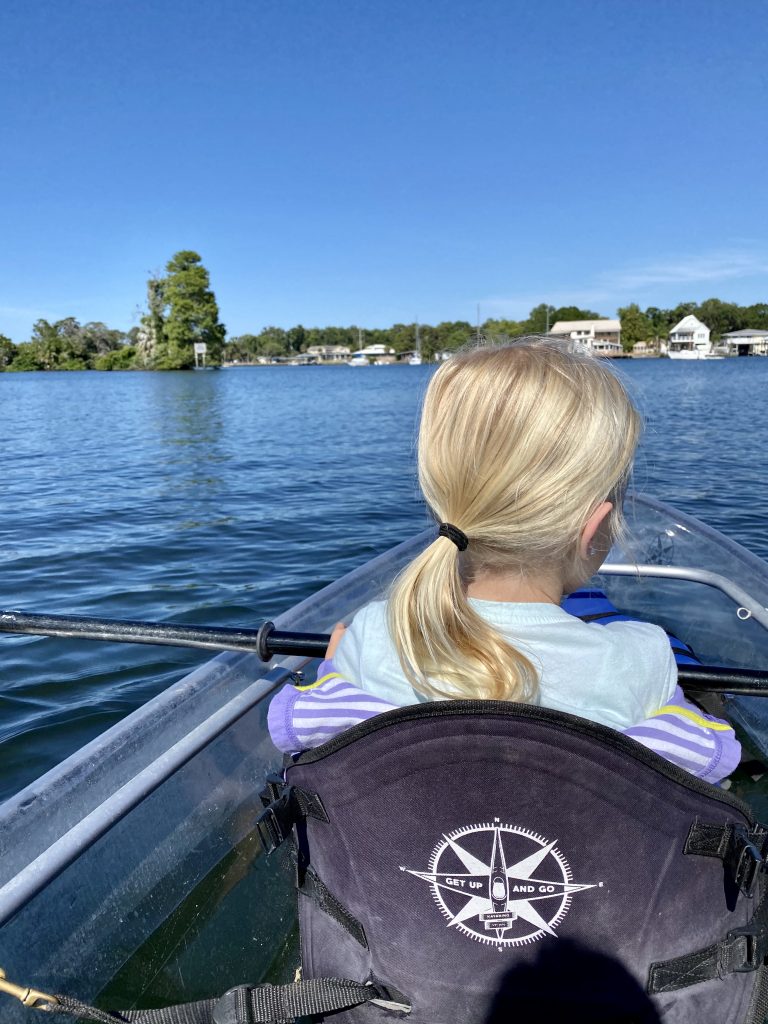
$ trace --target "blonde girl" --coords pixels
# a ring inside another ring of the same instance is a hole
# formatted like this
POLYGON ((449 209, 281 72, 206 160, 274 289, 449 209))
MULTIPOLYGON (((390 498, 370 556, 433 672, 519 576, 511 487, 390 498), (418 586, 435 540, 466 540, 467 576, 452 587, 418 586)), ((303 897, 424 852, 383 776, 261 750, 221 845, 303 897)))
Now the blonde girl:
POLYGON ((676 687, 676 665, 665 633, 657 627, 643 622, 585 623, 560 608, 561 599, 595 573, 622 528, 621 506, 640 432, 640 419, 625 390, 606 362, 553 339, 537 337, 460 352, 440 367, 428 386, 419 430, 419 481, 425 499, 439 525, 434 540, 398 577, 386 601, 371 604, 358 613, 348 630, 334 635, 335 665, 344 678, 398 706, 439 698, 500 699, 537 703, 622 729, 638 723, 666 704, 676 687))

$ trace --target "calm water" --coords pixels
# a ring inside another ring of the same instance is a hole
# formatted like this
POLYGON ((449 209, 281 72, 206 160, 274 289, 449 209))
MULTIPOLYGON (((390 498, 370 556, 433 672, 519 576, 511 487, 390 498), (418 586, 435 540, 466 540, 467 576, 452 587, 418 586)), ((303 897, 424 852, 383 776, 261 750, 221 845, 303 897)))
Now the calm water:
MULTIPOLYGON (((0 374, 4 511, 0 523, 0 609, 251 626, 278 613, 360 563, 413 533, 425 523, 414 478, 414 440, 419 401, 433 368, 395 367, 304 367, 243 368, 204 374, 0 374)), ((768 358, 689 364, 666 361, 627 361, 620 364, 649 423, 635 474, 638 489, 696 515, 767 559, 766 396, 768 392, 768 358)), ((199 652, 45 639, 0 637, 0 798, 7 797, 204 659, 199 652)))

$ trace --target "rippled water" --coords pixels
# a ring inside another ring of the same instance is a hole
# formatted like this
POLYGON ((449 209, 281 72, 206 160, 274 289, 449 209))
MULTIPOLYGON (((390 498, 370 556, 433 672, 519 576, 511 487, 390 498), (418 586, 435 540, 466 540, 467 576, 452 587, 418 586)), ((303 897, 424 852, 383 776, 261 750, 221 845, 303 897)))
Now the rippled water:
MULTIPOLYGON (((414 532, 425 523, 414 477, 414 440, 419 401, 433 368, 394 366, 351 370, 346 367, 239 368, 215 373, 144 374, 138 373, 0 374, 4 513, 0 522, 0 609, 248 626, 275 615, 358 564, 414 532)), ((637 488, 695 514, 767 559, 765 446, 768 358, 689 364, 666 361, 625 361, 620 366, 649 422, 636 471, 637 488)), ((205 654, 166 648, 0 637, 0 798, 8 796, 205 658, 205 654)))

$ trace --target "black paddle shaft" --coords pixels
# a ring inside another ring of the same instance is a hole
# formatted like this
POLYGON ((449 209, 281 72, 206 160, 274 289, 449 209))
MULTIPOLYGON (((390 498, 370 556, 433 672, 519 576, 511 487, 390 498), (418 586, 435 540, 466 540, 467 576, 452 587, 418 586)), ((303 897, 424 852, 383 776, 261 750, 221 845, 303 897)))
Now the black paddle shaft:
MULTIPOLYGON (((266 662, 276 655, 316 658, 324 656, 330 637, 325 634, 276 630, 272 621, 265 622, 258 629, 194 626, 179 624, 31 614, 16 612, 0 612, 0 632, 76 638, 105 641, 168 645, 219 651, 232 650, 253 653, 266 662)), ((768 696, 768 671, 724 667, 685 665, 678 668, 678 676, 682 688, 694 692, 716 692, 755 696, 768 696)))
POLYGON ((323 657, 330 639, 327 634, 281 631, 276 629, 271 621, 264 622, 258 629, 244 629, 221 627, 193 626, 184 624, 102 619, 83 617, 30 614, 18 612, 0 612, 0 632, 87 639, 93 640, 178 646, 218 651, 231 650, 255 653, 263 661, 267 662, 275 655, 290 655, 312 657, 323 657))

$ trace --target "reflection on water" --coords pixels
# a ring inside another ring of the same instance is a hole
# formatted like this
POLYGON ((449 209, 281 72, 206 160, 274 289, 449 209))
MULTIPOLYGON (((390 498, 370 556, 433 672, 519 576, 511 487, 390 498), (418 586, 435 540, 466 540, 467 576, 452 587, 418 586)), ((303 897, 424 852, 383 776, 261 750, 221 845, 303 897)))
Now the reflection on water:
MULTIPOLYGON (((433 368, 392 366, 352 372, 346 367, 239 368, 215 373, 120 373, 0 374, 0 408, 6 441, 3 454, 4 513, 0 527, 0 609, 249 626, 275 615, 366 559, 408 536, 425 523, 414 476, 414 444, 419 401, 433 368)), ((639 489, 695 514, 764 557, 768 555, 764 512, 768 491, 764 462, 768 358, 693 364, 666 361, 624 362, 621 367, 647 418, 647 428, 637 468, 639 489)), ((0 797, 8 795, 205 658, 199 652, 54 640, 4 638, 0 676, 0 797)))

